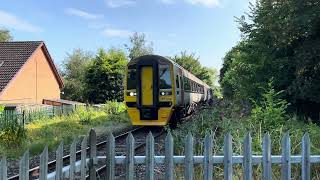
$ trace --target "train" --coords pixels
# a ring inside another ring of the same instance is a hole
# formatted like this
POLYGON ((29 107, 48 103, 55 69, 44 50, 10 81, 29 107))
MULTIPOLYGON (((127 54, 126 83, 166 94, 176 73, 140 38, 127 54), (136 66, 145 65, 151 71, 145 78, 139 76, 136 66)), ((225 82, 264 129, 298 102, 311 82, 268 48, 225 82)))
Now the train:
POLYGON ((144 55, 130 60, 127 66, 124 87, 124 98, 128 114, 131 120, 133 126, 164 126, 174 122, 170 119, 177 119, 186 116, 194 111, 196 106, 200 104, 209 104, 213 98, 213 90, 204 82, 175 62, 169 58, 157 55, 144 55))

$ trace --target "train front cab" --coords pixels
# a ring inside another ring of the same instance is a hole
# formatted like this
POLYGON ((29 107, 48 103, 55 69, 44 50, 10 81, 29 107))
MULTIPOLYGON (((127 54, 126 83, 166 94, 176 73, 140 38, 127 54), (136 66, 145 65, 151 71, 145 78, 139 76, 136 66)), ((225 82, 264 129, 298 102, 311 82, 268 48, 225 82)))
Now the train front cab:
POLYGON ((127 68, 127 73, 125 93, 125 99, 128 110, 127 110, 132 123, 132 125, 151 126, 163 126, 167 124, 170 119, 173 112, 173 105, 175 104, 175 100, 173 74, 173 67, 171 62, 164 59, 158 59, 151 56, 143 56, 130 63, 127 68))

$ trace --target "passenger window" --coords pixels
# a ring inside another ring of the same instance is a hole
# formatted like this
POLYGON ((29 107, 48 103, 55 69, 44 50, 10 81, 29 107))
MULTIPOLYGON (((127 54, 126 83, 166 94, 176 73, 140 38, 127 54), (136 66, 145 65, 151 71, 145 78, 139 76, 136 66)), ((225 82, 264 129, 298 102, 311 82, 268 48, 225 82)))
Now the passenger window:
POLYGON ((177 88, 180 88, 179 81, 179 76, 177 74, 176 79, 176 84, 177 88))
POLYGON ((160 65, 159 68, 159 82, 160 80, 159 87, 161 89, 171 89, 172 87, 171 82, 170 69, 169 65, 160 65))
POLYGON ((136 89, 137 81, 137 76, 136 69, 132 67, 130 67, 128 68, 127 83, 127 90, 129 90, 136 89))
POLYGON ((188 78, 186 77, 184 77, 184 89, 188 91, 189 89, 190 91, 190 82, 188 78))

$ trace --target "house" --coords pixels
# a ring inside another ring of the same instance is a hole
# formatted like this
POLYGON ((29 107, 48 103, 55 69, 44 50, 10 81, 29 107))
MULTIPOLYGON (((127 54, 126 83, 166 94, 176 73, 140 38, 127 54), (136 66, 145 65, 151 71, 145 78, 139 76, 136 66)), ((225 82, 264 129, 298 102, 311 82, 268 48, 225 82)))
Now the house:
POLYGON ((42 104, 44 99, 60 99, 61 91, 63 87, 63 82, 45 45, 43 41, 22 41, 20 42, 0 42, 0 104, 10 105, 21 104, 42 104))

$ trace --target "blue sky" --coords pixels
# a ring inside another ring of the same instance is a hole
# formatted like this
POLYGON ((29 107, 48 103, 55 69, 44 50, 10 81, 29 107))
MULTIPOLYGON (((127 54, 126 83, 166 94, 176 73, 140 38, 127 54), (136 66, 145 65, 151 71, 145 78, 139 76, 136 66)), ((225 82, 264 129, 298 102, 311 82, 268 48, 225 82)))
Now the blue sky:
POLYGON ((240 35, 234 16, 238 17, 248 10, 249 0, 67 0, 44 1, 32 0, 9 0, 1 2, 0 13, 0 27, 9 29, 14 37, 14 40, 44 40, 56 64, 61 64, 67 54, 76 48, 80 48, 94 52, 100 47, 107 48, 114 47, 123 48, 123 44, 128 43, 128 37, 134 32, 142 32, 146 34, 148 40, 152 41, 154 49, 156 54, 167 56, 171 56, 179 53, 182 51, 193 52, 200 56, 200 60, 203 65, 220 69, 222 62, 222 58, 228 50, 240 40, 240 35))

